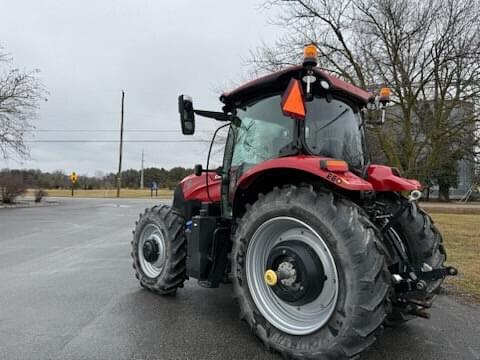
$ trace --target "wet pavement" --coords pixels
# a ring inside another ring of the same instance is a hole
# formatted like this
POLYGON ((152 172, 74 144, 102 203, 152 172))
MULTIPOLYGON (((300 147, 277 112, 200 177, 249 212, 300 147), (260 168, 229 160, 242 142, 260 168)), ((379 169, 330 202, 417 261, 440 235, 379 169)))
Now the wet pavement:
MULTIPOLYGON (((200 359, 282 359, 277 355, 267 352, 245 325, 239 321, 238 309, 231 296, 231 289, 229 285, 216 289, 205 289, 197 286, 193 279, 176 296, 160 297, 143 290, 135 279, 129 254, 132 228, 140 210, 156 203, 150 200, 110 199, 59 199, 59 205, 39 208, 0 209, 0 359, 200 359)), ((417 319, 400 328, 387 329, 370 350, 362 355, 361 359, 381 360, 390 359, 480 359, 480 306, 464 305, 447 296, 440 296, 433 307, 431 320, 417 319)))

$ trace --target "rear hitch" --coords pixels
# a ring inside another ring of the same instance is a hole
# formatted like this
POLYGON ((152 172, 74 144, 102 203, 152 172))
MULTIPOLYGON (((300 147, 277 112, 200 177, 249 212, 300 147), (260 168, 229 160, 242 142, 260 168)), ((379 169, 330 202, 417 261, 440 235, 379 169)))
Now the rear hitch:
POLYGON ((392 274, 392 281, 394 285, 396 291, 400 292, 421 291, 426 290, 428 281, 433 281, 443 279, 448 276, 455 276, 458 274, 458 270, 454 267, 446 267, 432 268, 426 264, 423 265, 422 270, 412 271, 408 273, 396 274, 392 274))

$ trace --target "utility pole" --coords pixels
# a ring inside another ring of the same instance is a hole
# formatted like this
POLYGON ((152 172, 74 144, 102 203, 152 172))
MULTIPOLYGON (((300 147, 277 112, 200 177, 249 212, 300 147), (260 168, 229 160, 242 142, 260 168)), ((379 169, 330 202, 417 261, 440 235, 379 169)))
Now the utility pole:
POLYGON ((125 94, 123 89, 122 91, 121 104, 121 119, 120 134, 120 138, 119 159, 119 163, 117 177, 117 198, 119 198, 120 197, 121 179, 122 157, 123 143, 123 137, 124 117, 124 98, 125 94))
POLYGON ((140 188, 142 191, 144 188, 144 151, 142 148, 142 156, 141 165, 140 188))

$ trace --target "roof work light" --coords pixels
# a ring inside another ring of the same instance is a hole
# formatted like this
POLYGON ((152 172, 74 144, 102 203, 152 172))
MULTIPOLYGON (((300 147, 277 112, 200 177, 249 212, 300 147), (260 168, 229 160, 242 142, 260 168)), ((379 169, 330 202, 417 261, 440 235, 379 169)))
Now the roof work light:
POLYGON ((308 66, 313 67, 317 65, 317 61, 318 51, 317 47, 313 44, 309 44, 304 47, 304 57, 303 66, 308 67, 308 66))
POLYGON ((382 87, 379 92, 378 98, 378 102, 382 105, 380 106, 381 110, 381 119, 380 124, 384 124, 385 123, 386 111, 386 106, 390 101, 391 89, 387 87, 382 87))
POLYGON ((302 80, 306 85, 306 97, 307 101, 312 98, 311 93, 311 84, 316 81, 316 77, 314 76, 312 68, 317 65, 317 59, 318 51, 317 47, 313 44, 309 44, 304 47, 304 56, 303 65, 307 70, 306 76, 303 76, 302 80))
POLYGON ((390 101, 391 91, 391 89, 387 87, 383 87, 380 89, 379 96, 379 101, 384 105, 390 101))

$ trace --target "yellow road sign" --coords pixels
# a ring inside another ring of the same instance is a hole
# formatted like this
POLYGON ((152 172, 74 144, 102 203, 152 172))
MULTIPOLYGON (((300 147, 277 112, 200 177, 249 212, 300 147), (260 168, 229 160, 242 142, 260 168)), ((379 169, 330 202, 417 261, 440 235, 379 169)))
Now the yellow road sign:
POLYGON ((77 172, 72 172, 70 176, 70 179, 72 183, 75 183, 77 181, 78 177, 76 173, 77 172))

